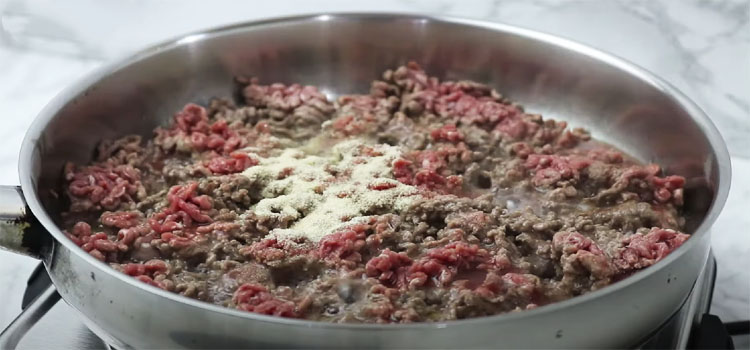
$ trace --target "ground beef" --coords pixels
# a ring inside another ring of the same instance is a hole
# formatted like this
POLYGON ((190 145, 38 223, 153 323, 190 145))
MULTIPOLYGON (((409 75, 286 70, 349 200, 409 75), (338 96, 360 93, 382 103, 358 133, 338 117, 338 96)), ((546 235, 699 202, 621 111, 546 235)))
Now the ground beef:
POLYGON ((591 140, 587 131, 525 111, 486 85, 468 81, 440 81, 413 63, 384 73, 367 94, 343 96, 333 103, 314 86, 275 84, 263 85, 256 79, 237 78, 241 100, 214 99, 205 107, 191 103, 175 113, 172 124, 156 129, 153 140, 132 136, 100 143, 93 164, 65 166, 65 192, 70 209, 61 215, 66 236, 85 251, 119 271, 148 284, 203 301, 255 313, 333 322, 380 323, 439 321, 475 317, 530 309, 599 289, 655 263, 680 246, 689 236, 681 232, 684 177, 663 174, 659 165, 639 163, 611 146, 591 140), (279 236, 324 204, 350 213, 352 209, 313 200, 343 181, 361 190, 341 189, 331 200, 366 201, 355 224, 340 226, 316 241, 308 236, 279 236), (361 141, 350 163, 362 165, 360 170, 336 168, 340 158, 318 170, 325 179, 312 183, 315 172, 297 173, 295 166, 315 167, 332 148, 351 140, 361 141), (265 175, 246 175, 285 153, 293 162, 265 175), (377 199, 396 192, 409 205, 377 203, 377 199), (270 213, 260 212, 258 204, 265 199, 278 200, 270 213), (392 150, 399 151, 388 163, 376 163, 392 150), (288 156, 291 148, 304 154, 288 156))

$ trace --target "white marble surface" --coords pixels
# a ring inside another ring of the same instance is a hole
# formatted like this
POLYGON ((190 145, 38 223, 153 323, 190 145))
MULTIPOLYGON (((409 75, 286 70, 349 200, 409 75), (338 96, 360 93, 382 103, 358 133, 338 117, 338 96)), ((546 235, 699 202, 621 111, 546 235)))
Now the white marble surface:
MULTIPOLYGON (((25 129, 45 103, 68 84, 103 63, 147 44, 185 32, 222 24, 272 16, 329 11, 392 11, 443 14, 499 21, 551 33, 579 41, 626 58, 656 73, 680 88, 706 110, 727 140, 732 158, 734 175, 729 200, 714 229, 712 243, 720 266, 712 311, 727 321, 750 318, 750 237, 745 230, 750 224, 747 208, 750 203, 750 96, 750 0, 706 1, 688 0, 579 1, 523 0, 493 1, 485 0, 453 1, 404 0, 346 1, 335 0, 294 2, 283 0, 252 2, 182 0, 97 2, 92 0, 50 1, 0 0, 0 136, 0 184, 16 184, 18 180, 15 171, 19 146, 25 129)), ((25 280, 36 262, 0 251, 0 328, 5 326, 19 310, 20 300, 25 280)))

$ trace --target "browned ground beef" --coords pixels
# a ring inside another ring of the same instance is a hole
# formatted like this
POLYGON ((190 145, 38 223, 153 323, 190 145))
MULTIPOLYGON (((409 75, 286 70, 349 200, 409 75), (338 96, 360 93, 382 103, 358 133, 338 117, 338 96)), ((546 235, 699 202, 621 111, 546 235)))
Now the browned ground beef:
POLYGON ((565 123, 528 113, 487 86, 470 81, 440 82, 413 64, 385 72, 366 95, 349 95, 330 102, 316 87, 284 84, 261 85, 255 80, 238 80, 245 99, 238 103, 218 98, 205 107, 191 104, 175 114, 173 124, 156 130, 154 139, 144 141, 134 135, 102 143, 92 165, 67 165, 65 173, 70 209, 63 216, 67 236, 92 255, 140 281, 199 300, 257 313, 335 322, 412 322, 460 319, 528 309, 569 298, 606 286, 658 261, 689 238, 680 230, 683 177, 662 175, 658 165, 642 165, 611 147, 591 140, 585 129, 568 130, 565 123))

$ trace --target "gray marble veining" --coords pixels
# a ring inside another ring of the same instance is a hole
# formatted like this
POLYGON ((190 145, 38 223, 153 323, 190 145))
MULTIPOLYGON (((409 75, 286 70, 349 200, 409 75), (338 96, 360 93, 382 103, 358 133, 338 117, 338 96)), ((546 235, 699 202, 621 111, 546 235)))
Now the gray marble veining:
MULTIPOLYGON (((272 16, 329 11, 392 11, 443 14, 499 21, 551 33, 579 41, 615 54, 653 71, 678 87, 705 109, 728 142, 734 173, 729 200, 714 229, 713 245, 719 266, 713 310, 725 320, 749 319, 750 312, 750 238, 744 229, 750 226, 747 209, 750 201, 750 83, 750 0, 709 1, 705 0, 612 0, 608 1, 510 0, 431 1, 420 0, 340 1, 293 2, 286 0, 258 3, 223 0, 208 2, 192 0, 98 2, 76 0, 63 2, 0 0, 0 120, 0 184, 16 184, 18 180, 15 173, 18 149, 24 132, 34 116, 48 100, 72 81, 109 60, 150 43, 185 32, 222 24, 272 16)), ((0 251, 0 299, 0 327, 4 327, 19 310, 21 293, 35 261, 0 251)))

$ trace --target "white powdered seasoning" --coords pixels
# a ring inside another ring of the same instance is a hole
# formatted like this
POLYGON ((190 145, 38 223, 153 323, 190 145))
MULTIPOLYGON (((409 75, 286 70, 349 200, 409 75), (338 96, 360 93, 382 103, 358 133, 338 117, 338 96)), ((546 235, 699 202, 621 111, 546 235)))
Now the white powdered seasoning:
POLYGON ((278 218, 294 222, 289 229, 273 229, 270 234, 278 238, 304 237, 315 243, 327 235, 363 221, 368 217, 368 213, 383 209, 388 212, 398 212, 405 209, 421 195, 416 187, 403 184, 393 178, 392 162, 402 156, 398 147, 383 144, 367 145, 363 140, 355 139, 337 143, 326 155, 308 155, 302 150, 310 150, 308 146, 286 149, 277 157, 260 158, 260 163, 245 170, 243 174, 261 186, 263 199, 250 209, 259 217, 278 218), (368 186, 387 183, 393 187, 382 190, 373 190, 368 186), (372 149, 371 155, 362 154, 366 148, 372 149))

